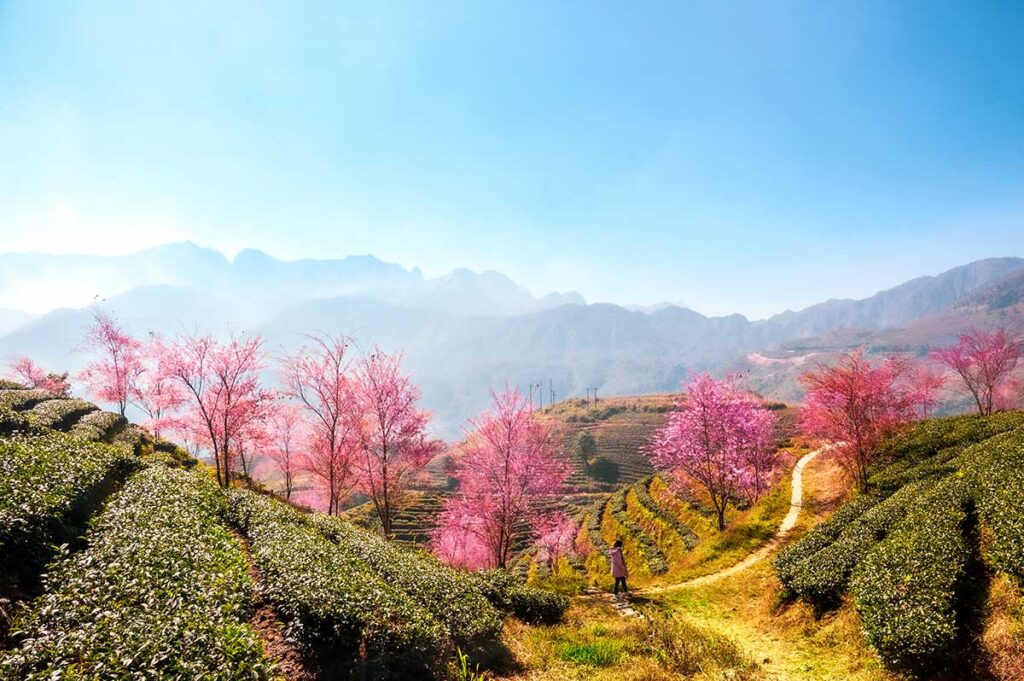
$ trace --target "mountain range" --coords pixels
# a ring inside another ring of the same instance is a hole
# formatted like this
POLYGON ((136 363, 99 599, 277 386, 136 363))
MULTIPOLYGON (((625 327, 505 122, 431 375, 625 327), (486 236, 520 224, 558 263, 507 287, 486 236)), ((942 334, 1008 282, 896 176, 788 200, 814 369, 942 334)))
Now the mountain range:
POLYGON ((738 372, 766 396, 799 400, 796 376, 812 361, 853 346, 918 350, 947 340, 971 323, 1019 327, 1024 316, 1024 259, 1006 257, 977 261, 934 276, 918 278, 861 300, 833 300, 754 322, 738 314, 713 318, 671 303, 636 309, 603 303, 589 304, 574 291, 537 297, 502 274, 461 269, 436 279, 368 256, 329 260, 283 261, 256 250, 241 251, 231 262, 221 254, 186 242, 117 257, 0 254, 0 308, 0 355, 2 359, 29 354, 47 368, 76 371, 87 359, 73 351, 91 314, 88 304, 94 299, 113 312, 134 334, 240 330, 264 335, 272 353, 291 349, 309 332, 341 332, 353 335, 360 346, 404 351, 406 366, 422 389, 426 406, 434 411, 438 435, 456 437, 466 419, 488 406, 490 387, 542 385, 543 403, 597 389, 598 394, 634 394, 672 390, 692 371, 738 372), (51 304, 64 305, 34 316, 24 312, 26 299, 37 302, 36 312, 51 304))

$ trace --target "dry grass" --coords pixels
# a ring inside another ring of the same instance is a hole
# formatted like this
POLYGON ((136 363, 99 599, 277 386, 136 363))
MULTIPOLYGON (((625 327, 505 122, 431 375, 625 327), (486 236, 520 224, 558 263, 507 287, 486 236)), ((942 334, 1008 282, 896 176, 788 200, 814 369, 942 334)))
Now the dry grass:
POLYGON ((981 646, 987 660, 989 670, 993 676, 1001 681, 1024 681, 1024 597, 1019 586, 1006 576, 1002 575, 992 581, 988 595, 987 612, 984 631, 981 637, 981 646))

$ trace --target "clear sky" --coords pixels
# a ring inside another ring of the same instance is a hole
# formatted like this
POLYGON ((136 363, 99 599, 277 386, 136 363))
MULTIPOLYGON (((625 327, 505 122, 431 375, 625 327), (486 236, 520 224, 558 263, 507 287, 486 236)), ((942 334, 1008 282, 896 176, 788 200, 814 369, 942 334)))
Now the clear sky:
POLYGON ((93 2, 0 0, 0 250, 117 253, 184 238, 231 253, 251 245, 285 258, 371 254, 436 275, 458 266, 499 269, 538 293, 575 288, 592 300, 645 303, 682 300, 704 313, 761 316, 832 297, 863 296, 911 277, 992 255, 1024 255, 1024 2, 593 2, 421 3, 93 2))

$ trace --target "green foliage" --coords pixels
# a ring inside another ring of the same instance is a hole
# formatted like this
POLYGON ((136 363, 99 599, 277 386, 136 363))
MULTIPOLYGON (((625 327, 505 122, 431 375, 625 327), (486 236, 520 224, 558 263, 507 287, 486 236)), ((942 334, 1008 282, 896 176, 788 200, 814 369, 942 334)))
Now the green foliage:
POLYGON ((17 389, 0 390, 0 405, 16 411, 20 411, 29 409, 45 401, 50 400, 57 399, 61 396, 45 390, 37 389, 29 389, 19 388, 17 389))
POLYGON ((880 451, 880 459, 887 462, 894 461, 901 462, 905 465, 914 464, 935 455, 945 448, 956 446, 964 446, 982 441, 1000 433, 1020 427, 1024 427, 1024 414, 1017 412, 1004 412, 985 417, 976 415, 964 415, 930 419, 910 424, 887 441, 880 451))
POLYGON ((125 476, 136 460, 123 450, 105 445, 88 443, 51 431, 43 435, 0 440, 0 567, 0 574, 26 576, 37 570, 52 552, 51 545, 69 540, 84 521, 87 510, 110 483, 125 476))
POLYGON ((233 490, 230 495, 231 517, 249 538, 251 558, 263 575, 262 595, 285 617, 288 636, 314 647, 355 658, 363 649, 374 674, 379 675, 434 664, 448 647, 444 630, 434 616, 397 588, 377 576, 367 563, 347 549, 333 543, 319 533, 298 511, 275 499, 245 490, 233 490))
POLYGON ((674 530, 682 539, 687 550, 693 550, 699 543, 699 538, 692 530, 676 516, 656 502, 650 494, 650 486, 654 479, 653 475, 636 483, 633 488, 635 496, 639 504, 663 523, 674 530))
POLYGON ((878 544, 855 569, 851 582, 851 587, 867 638, 883 660, 891 664, 919 668, 932 666, 947 656, 957 638, 957 604, 958 590, 964 578, 971 552, 964 530, 968 518, 969 490, 962 477, 951 476, 924 495, 906 519, 883 541, 878 544))
POLYGON ((250 604, 252 586, 241 545, 221 523, 225 499, 208 475, 154 466, 135 474, 94 522, 88 536, 88 549, 59 558, 47 578, 49 588, 19 627, 23 644, 3 661, 5 677, 27 679, 96 678, 260 679, 272 676, 260 639, 245 621, 250 604))
POLYGON ((511 614, 520 620, 530 623, 550 624, 560 621, 570 602, 566 596, 542 589, 525 586, 522 580, 505 570, 495 569, 471 573, 485 597, 496 607, 511 614))
POLYGON ((121 429, 127 425, 127 420, 119 414, 112 412, 98 410, 87 413, 72 426, 68 432, 80 438, 92 441, 107 441, 121 429))
POLYGON ((778 577, 783 586, 790 594, 794 593, 793 584, 801 570, 801 564, 816 553, 830 545, 848 525, 882 500, 880 496, 869 494, 862 494, 840 508, 827 520, 814 528, 800 540, 785 547, 774 560, 773 566, 778 577))
POLYGON ((668 572, 668 563, 664 553, 650 535, 628 515, 626 503, 626 495, 629 487, 611 495, 609 506, 610 511, 616 520, 636 541, 642 557, 651 575, 660 575, 668 572))
POLYGON ((587 513, 587 517, 586 530, 588 539, 594 550, 601 552, 606 552, 609 548, 603 537, 601 529, 603 515, 606 507, 609 502, 609 497, 605 497, 595 503, 587 513))
POLYGON ((39 403, 25 413, 35 426, 64 430, 84 415, 97 410, 95 405, 84 400, 76 399, 54 399, 39 403))
POLYGON ((886 536, 891 529, 905 517, 908 511, 922 494, 935 485, 934 481, 926 480, 908 485, 888 498, 875 505, 855 520, 844 527, 834 542, 801 561, 793 573, 793 577, 788 586, 796 595, 820 608, 827 608, 837 605, 847 585, 851 572, 873 547, 886 536))
POLYGON ((576 456, 587 466, 592 464, 597 454, 597 444, 593 434, 586 430, 582 430, 577 433, 575 442, 576 456))
POLYGON ((456 648, 457 653, 455 667, 452 676, 454 681, 486 681, 486 677, 480 672, 479 665, 471 666, 469 656, 460 649, 462 648, 456 648))
POLYGON ((495 638, 500 632, 502 621, 499 614, 483 595, 477 583, 469 573, 451 568, 426 552, 408 549, 356 527, 343 519, 316 513, 312 518, 313 525, 343 550, 362 559, 384 581, 405 593, 428 612, 443 614, 442 623, 455 641, 465 644, 495 638))
POLYGON ((1018 430, 995 437, 985 443, 985 452, 969 458, 963 470, 973 490, 975 502, 985 528, 990 536, 985 547, 985 558, 993 566, 1015 576, 1019 580, 1024 581, 1024 430, 1018 430))
POLYGON ((577 664, 598 667, 606 667, 616 664, 622 656, 622 645, 617 641, 605 639, 592 640, 594 641, 576 642, 565 642, 556 649, 556 655, 560 658, 577 664))
POLYGON ((27 387, 17 382, 6 379, 0 379, 0 391, 13 390, 23 390, 27 389, 27 387))

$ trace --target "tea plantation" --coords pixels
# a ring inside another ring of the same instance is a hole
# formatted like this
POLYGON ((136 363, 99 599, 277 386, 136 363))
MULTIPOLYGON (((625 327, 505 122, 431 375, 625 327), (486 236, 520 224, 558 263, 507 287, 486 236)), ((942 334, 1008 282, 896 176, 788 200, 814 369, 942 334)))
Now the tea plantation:
POLYGON ((6 383, 0 389, 0 679, 126 678, 221 679, 322 678, 448 678, 458 650, 484 661, 501 654, 504 622, 508 615, 532 623, 556 623, 569 605, 566 597, 528 586, 508 573, 468 573, 451 569, 427 553, 396 545, 338 518, 304 512, 272 496, 242 488, 222 491, 206 468, 169 443, 155 442, 141 429, 88 403, 6 383), (300 660, 301 674, 280 662, 285 654, 300 660), (272 623, 256 615, 269 610, 272 623))
POLYGON ((774 561, 775 570, 787 593, 824 611, 837 607, 850 598, 860 616, 865 636, 884 662, 920 673, 940 669, 960 653, 970 635, 984 581, 1001 573, 1020 581, 1024 574, 1024 414, 1011 412, 985 417, 965 416, 936 419, 915 424, 891 440, 881 453, 883 462, 872 474, 868 488, 800 540, 784 549, 774 561))

